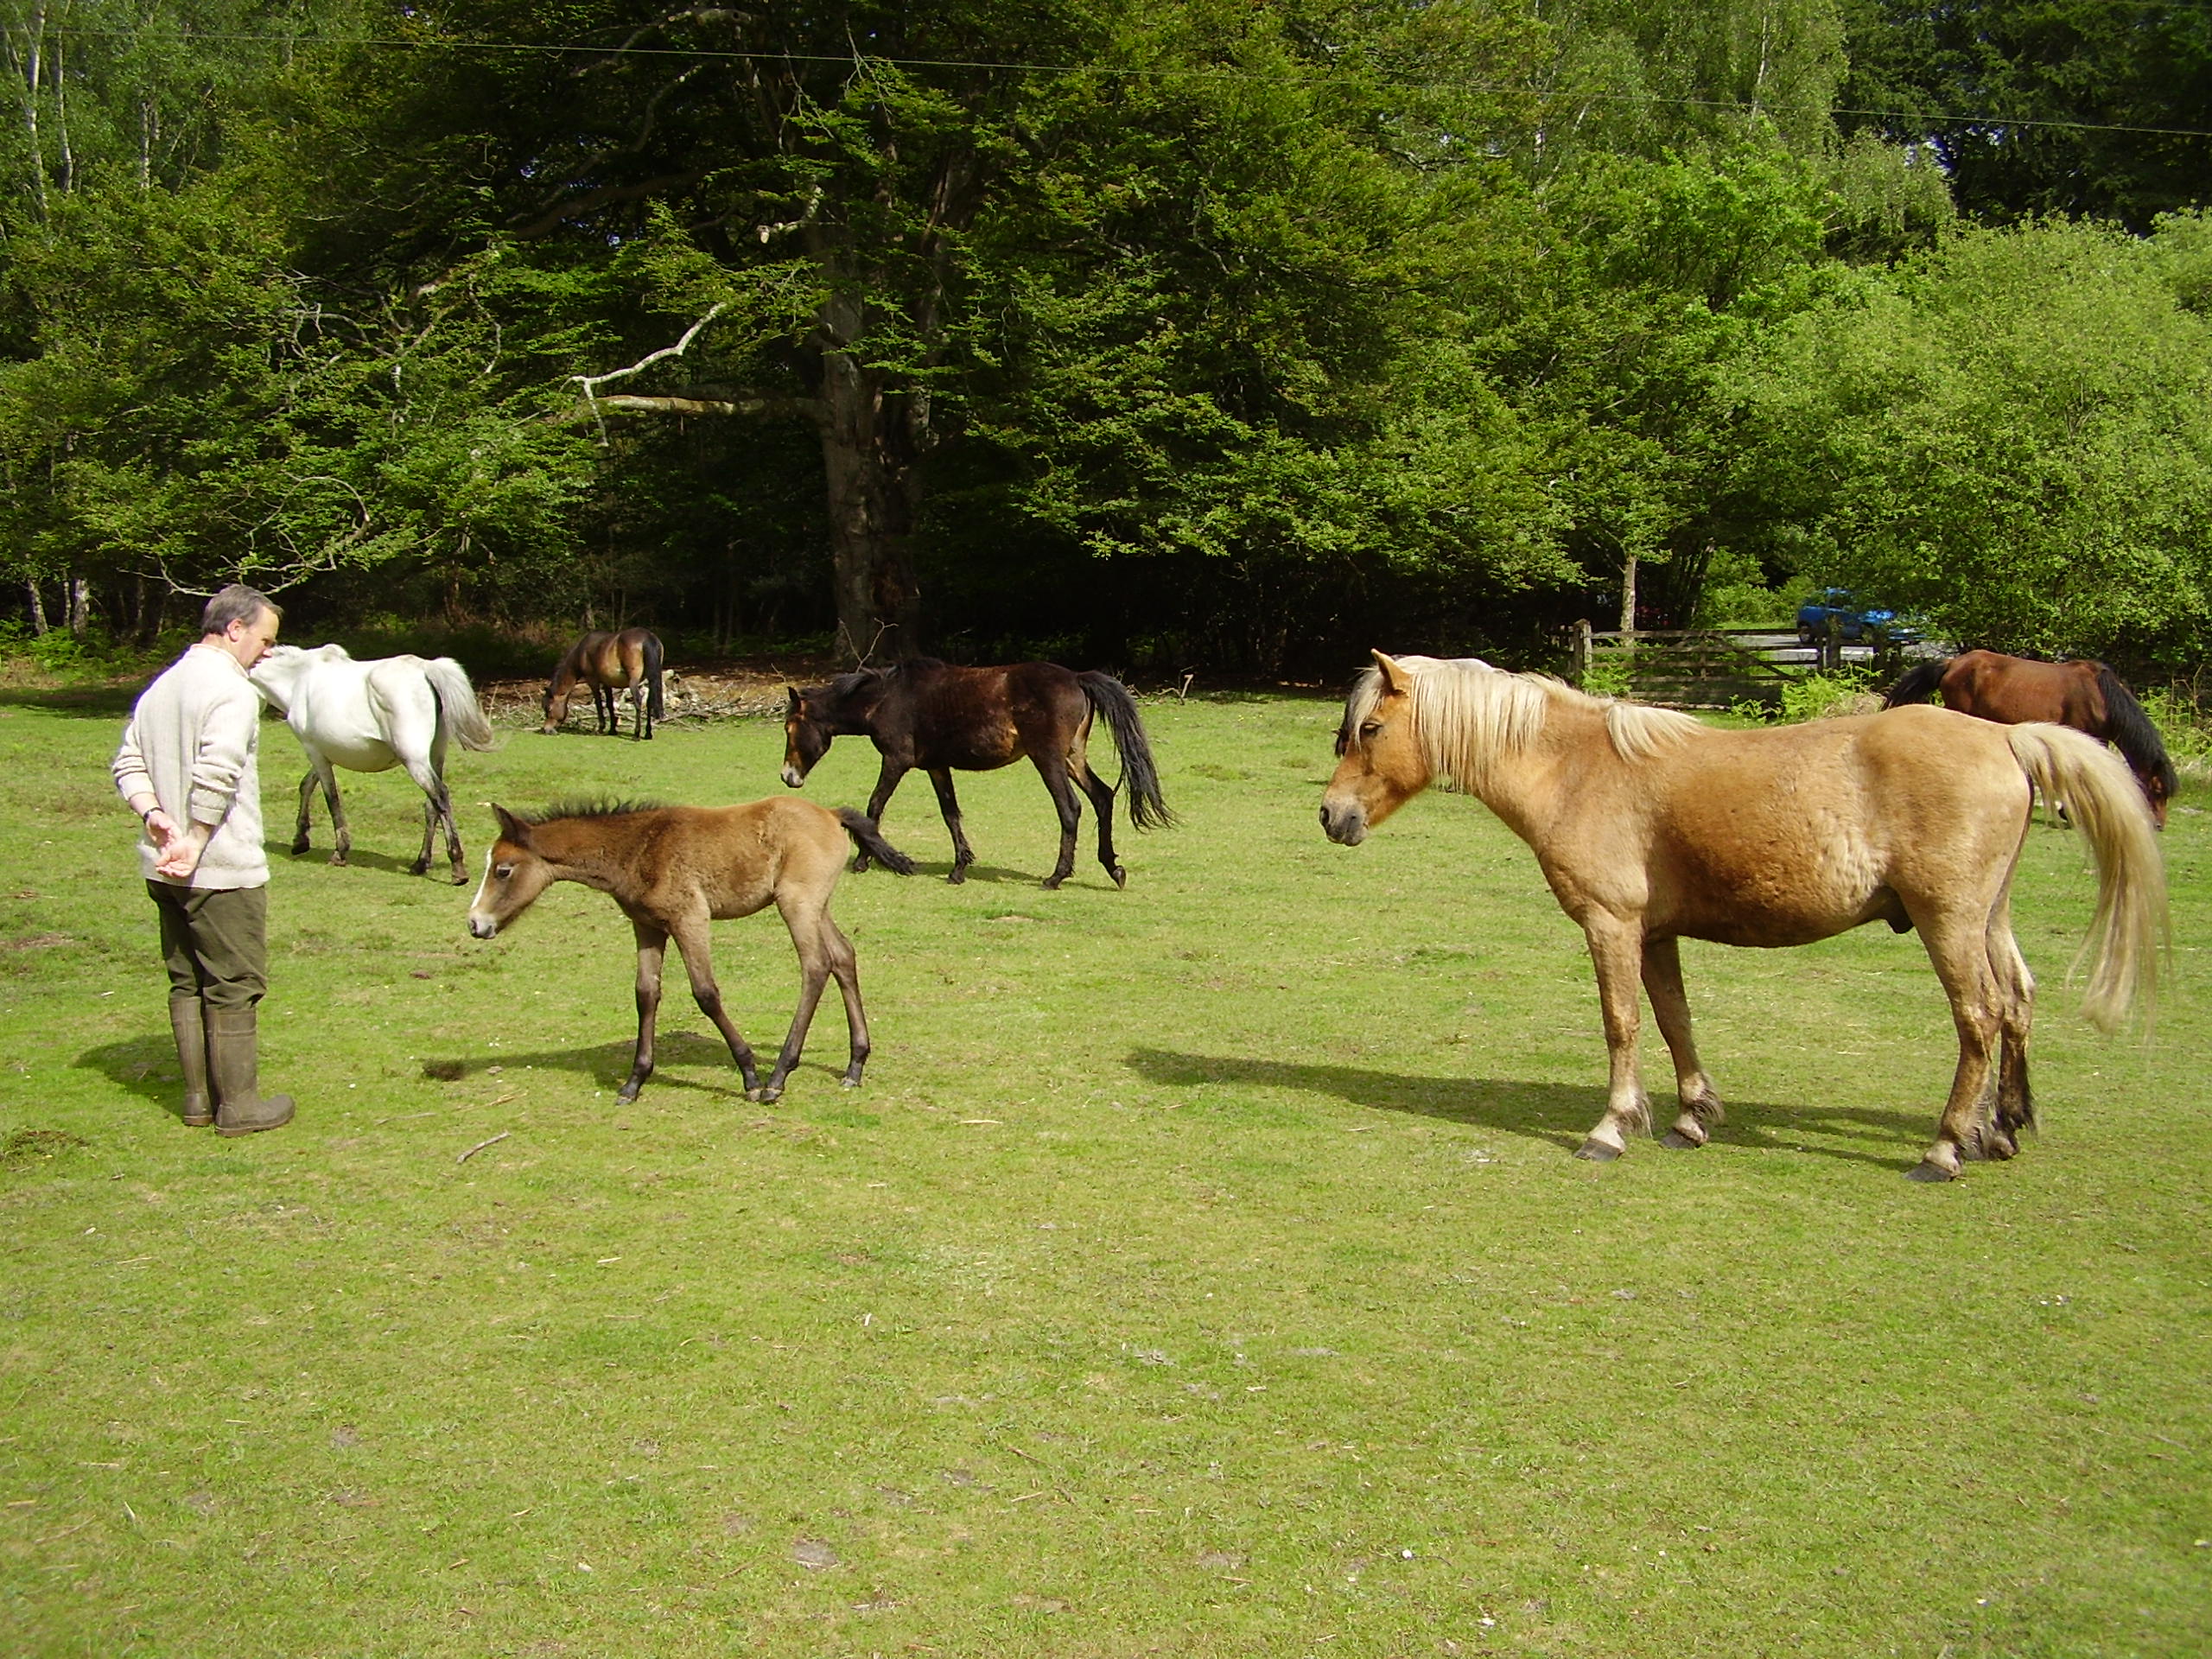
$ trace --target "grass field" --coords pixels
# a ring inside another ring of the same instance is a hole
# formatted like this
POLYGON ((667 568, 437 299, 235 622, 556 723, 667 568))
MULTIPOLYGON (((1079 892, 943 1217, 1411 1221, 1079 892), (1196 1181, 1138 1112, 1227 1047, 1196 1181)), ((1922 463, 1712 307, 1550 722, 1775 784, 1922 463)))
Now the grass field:
MULTIPOLYGON (((660 1071, 634 1106, 615 1104, 632 1039, 629 930, 605 898, 563 886, 497 941, 466 938, 467 890, 410 875, 420 799, 402 777, 346 778, 356 862, 275 857, 264 1078, 301 1099, 293 1127, 234 1142, 179 1126, 151 918, 105 772, 126 698, 14 693, 0 715, 0 1653, 81 1655, 2190 1655, 2212 1650, 2212 1306, 2203 976, 2212 822, 2187 802, 2167 833, 2180 981, 2149 1044, 2091 1034, 2063 984, 2092 886, 2072 836, 2038 825, 2018 890, 2023 943, 2044 985, 2037 1035, 2043 1135, 1948 1188, 1910 1185, 1955 1057, 1947 1011, 1916 940, 1876 929, 1787 954, 1685 948, 1704 1052, 1732 1110, 1711 1148, 1589 1166, 1568 1155, 1602 1110, 1603 1051, 1586 957, 1520 844, 1470 800, 1433 794, 1353 851, 1328 845, 1314 821, 1336 707, 1289 697, 1146 702, 1178 830, 1125 839, 1126 893, 1085 857, 1063 892, 1039 891, 1057 830, 1028 769, 960 780, 979 867, 959 889, 925 781, 909 780, 886 825, 925 874, 847 878, 835 908, 858 944, 877 1048, 862 1091, 839 1090, 845 1030, 833 995, 784 1101, 748 1104, 717 1039, 677 988, 664 1004, 660 1071)), ((474 866, 500 804, 601 791, 717 803, 774 792, 780 729, 760 721, 667 729, 650 745, 518 732, 452 767, 474 866)), ((725 999, 758 1048, 781 1039, 796 976, 772 915, 717 928, 725 999)), ((862 804, 874 755, 849 738, 815 772, 811 799, 862 804)), ((263 744, 271 831, 288 830, 296 749, 276 724, 263 744)))

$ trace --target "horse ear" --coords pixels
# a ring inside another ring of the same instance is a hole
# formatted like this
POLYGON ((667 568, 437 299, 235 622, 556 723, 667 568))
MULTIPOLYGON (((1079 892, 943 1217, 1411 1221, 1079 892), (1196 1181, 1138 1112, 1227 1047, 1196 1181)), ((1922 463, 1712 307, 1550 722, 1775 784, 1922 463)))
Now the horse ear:
POLYGON ((494 804, 493 809, 500 827, 501 838, 518 846, 528 846, 530 840, 530 826, 504 808, 494 804))
POLYGON ((1371 650, 1371 655, 1377 669, 1382 675, 1386 691, 1395 695, 1407 695, 1410 686, 1410 676, 1394 658, 1378 650, 1371 650))
POLYGON ((787 685, 787 717, 796 715, 800 710, 802 701, 801 694, 796 687, 787 685))

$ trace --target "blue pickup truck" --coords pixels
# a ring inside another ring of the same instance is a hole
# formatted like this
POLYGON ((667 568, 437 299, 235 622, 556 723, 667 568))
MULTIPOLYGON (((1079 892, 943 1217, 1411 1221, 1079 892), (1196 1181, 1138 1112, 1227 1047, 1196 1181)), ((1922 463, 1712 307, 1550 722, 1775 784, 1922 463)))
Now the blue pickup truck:
POLYGON ((1846 589, 1828 588, 1801 607, 1796 615, 1796 628, 1801 642, 1810 645, 1827 638, 1831 623, 1842 640, 1857 643, 1871 641, 1878 635, 1896 645, 1914 643, 1921 638, 1919 629, 1899 619, 1894 609, 1859 606, 1846 589))

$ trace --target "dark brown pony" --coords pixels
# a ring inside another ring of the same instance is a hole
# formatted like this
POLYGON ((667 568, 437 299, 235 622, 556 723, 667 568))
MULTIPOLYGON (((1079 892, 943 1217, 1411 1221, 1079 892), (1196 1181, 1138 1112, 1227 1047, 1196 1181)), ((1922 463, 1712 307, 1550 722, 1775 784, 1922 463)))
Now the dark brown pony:
POLYGON ((614 693, 631 690, 636 711, 632 740, 652 738, 653 721, 664 718, 663 691, 663 645, 655 635, 644 628, 629 628, 616 633, 596 632, 586 633, 559 662, 543 698, 545 718, 541 732, 550 734, 557 731, 566 719, 569 699, 579 683, 591 687, 597 733, 620 734, 614 693), (642 699, 634 694, 641 685, 647 694, 642 699))
POLYGON ((654 1068, 654 1035, 665 946, 672 938, 683 958, 696 1002, 724 1036, 750 1100, 774 1102, 798 1058, 827 979, 836 978, 848 1014, 851 1052, 843 1085, 857 1086, 871 1049, 851 943, 830 919, 829 902, 844 862, 847 840, 901 875, 912 873, 912 861, 886 842, 868 819, 849 809, 830 811, 805 802, 778 798, 728 808, 660 807, 638 804, 568 805, 525 817, 494 806, 500 832, 467 918, 472 936, 488 940, 556 880, 575 880, 610 894, 631 922, 636 939, 638 1034, 632 1068, 617 1098, 633 1101, 654 1068), (711 967, 709 921, 751 915, 772 902, 779 909, 799 959, 802 985, 794 1018, 770 1076, 761 1083, 752 1052, 724 1010, 711 967))
MULTIPOLYGON (((1057 808, 1063 834, 1058 862, 1043 886, 1057 889, 1072 871, 1080 814, 1078 789, 1092 804, 1097 823, 1099 861, 1119 888, 1127 874, 1116 858, 1111 833, 1115 786, 1103 783, 1087 765, 1086 747, 1094 713, 1104 715, 1123 762, 1132 825, 1139 829, 1173 823, 1135 704, 1125 687, 1103 671, 1077 672, 1044 661, 969 669, 918 657, 887 669, 864 669, 814 688, 789 688, 783 782, 798 789, 837 735, 868 735, 882 755, 881 771, 867 811, 877 822, 903 775, 917 767, 929 773, 956 850, 949 881, 961 883, 975 855, 964 834, 950 771, 992 771, 1026 756, 1034 764, 1057 808)), ((864 849, 854 868, 865 869, 868 855, 864 849)))
POLYGON ((1921 662, 1899 678, 1886 693, 1885 708, 1921 702, 1936 693, 1948 709, 2002 724, 2042 721, 2069 726, 2112 745, 2128 763, 2150 804, 2155 823, 2163 830, 2169 800, 2177 787, 2176 774, 2158 733, 2139 702, 2107 665, 2088 658, 2056 663, 2023 658, 1977 648, 1949 659, 1921 662))

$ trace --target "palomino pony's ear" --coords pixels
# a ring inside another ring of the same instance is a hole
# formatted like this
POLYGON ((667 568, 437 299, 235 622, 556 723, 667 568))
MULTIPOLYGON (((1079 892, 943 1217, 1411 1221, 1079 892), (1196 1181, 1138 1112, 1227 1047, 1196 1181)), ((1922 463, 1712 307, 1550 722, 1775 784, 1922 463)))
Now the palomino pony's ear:
POLYGON ((1410 690, 1410 675, 1394 659, 1379 650, 1371 650, 1371 655, 1382 680, 1386 691, 1394 695, 1406 696, 1410 690))
POLYGON ((530 825, 495 803, 492 807, 499 825, 501 839, 518 846, 527 847, 530 843, 530 825))

